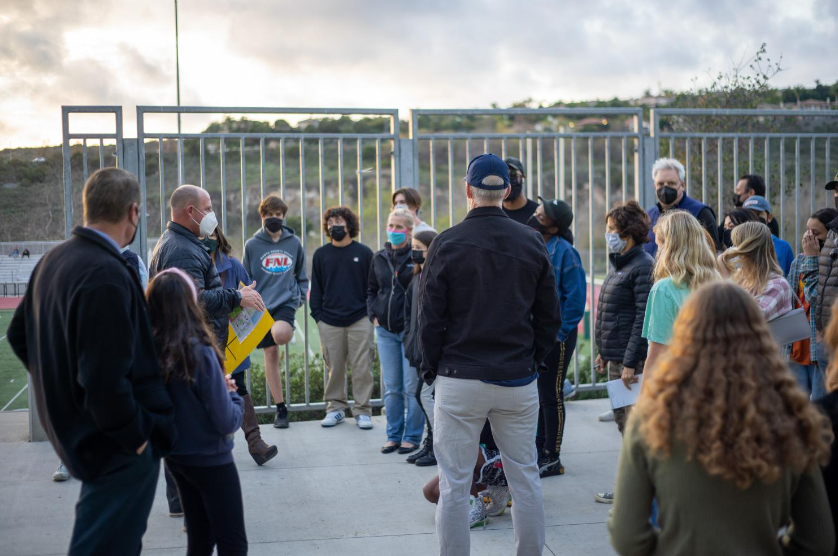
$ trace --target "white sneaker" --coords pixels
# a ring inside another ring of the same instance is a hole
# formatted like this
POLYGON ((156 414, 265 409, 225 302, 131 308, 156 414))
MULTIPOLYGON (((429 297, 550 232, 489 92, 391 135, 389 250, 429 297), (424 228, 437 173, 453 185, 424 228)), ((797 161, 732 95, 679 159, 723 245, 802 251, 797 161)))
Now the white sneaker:
POLYGON ((320 422, 322 427, 333 427, 345 421, 345 415, 343 410, 328 412, 324 419, 320 422))
POLYGON ((355 417, 355 419, 357 424, 360 429, 365 430, 369 430, 373 428, 373 424, 370 415, 359 415, 355 417))
POLYGON ((479 527, 485 529, 488 519, 482 498, 469 495, 469 520, 470 528, 473 529, 479 527))
POLYGON ((60 462, 56 470, 52 476, 52 480, 56 482, 61 482, 69 480, 70 476, 68 471, 63 462, 60 462))
POLYGON ((504 512, 510 499, 510 495, 508 486, 496 486, 488 488, 486 492, 489 501, 485 508, 485 512, 487 516, 494 517, 501 516, 504 512))
POLYGON ((598 416, 598 420, 603 422, 614 421, 615 419, 614 414, 615 413, 611 410, 608 411, 603 413, 598 416))

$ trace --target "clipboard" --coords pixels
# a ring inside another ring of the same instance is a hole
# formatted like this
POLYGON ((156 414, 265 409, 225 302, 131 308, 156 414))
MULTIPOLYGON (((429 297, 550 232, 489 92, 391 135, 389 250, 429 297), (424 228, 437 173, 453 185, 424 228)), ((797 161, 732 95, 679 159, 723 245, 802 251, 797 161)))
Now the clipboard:
MULTIPOLYGON (((227 375, 231 374, 252 352, 269 331, 274 321, 268 311, 258 311, 254 309, 239 307, 229 314, 228 336, 225 354, 224 370, 227 375)), ((240 282, 241 287, 246 286, 240 282)))

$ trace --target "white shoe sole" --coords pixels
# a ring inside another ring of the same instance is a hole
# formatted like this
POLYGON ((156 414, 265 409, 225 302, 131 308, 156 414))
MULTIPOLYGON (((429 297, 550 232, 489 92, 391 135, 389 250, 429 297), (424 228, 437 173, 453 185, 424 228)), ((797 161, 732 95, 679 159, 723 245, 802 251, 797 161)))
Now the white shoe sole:
POLYGON ((70 476, 68 475, 53 475, 51 479, 55 482, 65 482, 65 481, 69 480, 70 476))
POLYGON ((325 428, 331 428, 336 426, 346 421, 344 420, 346 419, 342 419, 338 421, 334 421, 329 424, 322 422, 321 421, 321 426, 325 428))
POLYGON ((356 421, 358 427, 362 430, 369 430, 373 429, 373 426, 371 422, 362 425, 362 424, 356 421))

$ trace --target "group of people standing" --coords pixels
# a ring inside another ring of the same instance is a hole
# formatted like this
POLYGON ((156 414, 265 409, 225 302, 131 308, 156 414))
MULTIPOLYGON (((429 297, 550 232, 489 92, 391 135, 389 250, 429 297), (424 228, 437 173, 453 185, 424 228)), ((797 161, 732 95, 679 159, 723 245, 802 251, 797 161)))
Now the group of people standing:
MULTIPOLYGON (((231 449, 234 432, 241 427, 256 465, 277 457, 278 449, 263 442, 245 378, 249 358, 228 376, 222 370, 230 314, 242 307, 271 313, 274 323, 258 346, 265 351, 266 375, 276 407, 274 427, 288 427, 277 349, 294 338, 295 316, 309 294, 327 373, 325 428, 342 424, 350 407, 359 429, 372 429, 373 358, 377 349, 383 375, 386 437, 381 453, 401 453, 418 466, 439 465, 439 476, 425 486, 425 497, 435 503, 440 554, 468 554, 469 529, 512 506, 517 555, 541 554, 546 536, 541 478, 565 473, 560 457, 565 420, 563 385, 586 304, 586 278, 571 230, 573 212, 562 200, 531 201, 522 194, 526 170, 520 160, 483 154, 470 161, 464 189, 470 210, 464 221, 439 234, 420 219, 421 199, 414 189, 394 192, 384 248, 375 253, 357 241, 359 219, 348 207, 331 207, 321 217, 328 242, 314 252, 309 283, 303 245, 285 221, 289 207, 277 195, 267 195, 258 206, 263 225, 246 244, 241 263, 233 257, 205 190, 181 185, 170 198, 171 219, 150 260, 147 287, 129 250, 139 224, 140 188, 133 174, 112 168, 95 171, 83 188, 84 226, 40 261, 7 333, 11 346, 31 374, 35 402, 47 435, 71 474, 83 481, 70 554, 139 553, 163 457, 170 515, 184 515, 190 554, 246 554, 244 503, 231 449), (346 388, 348 371, 352 381, 352 404, 346 388)), ((597 370, 632 389, 643 375, 641 398, 634 411, 615 410, 617 425, 624 437, 615 490, 595 494, 597 501, 615 504, 610 527, 614 546, 621 554, 833 553, 836 474, 829 460, 837 409, 838 370, 829 366, 829 354, 838 344, 838 322, 830 321, 832 303, 838 296, 838 210, 823 209, 810 217, 799 257, 786 257, 758 176, 744 176, 735 189, 735 208, 719 227, 712 209, 686 195, 683 166, 675 159, 659 159, 652 171, 658 202, 647 211, 632 200, 611 208, 605 217, 610 266, 599 293, 596 324, 597 370), (800 305, 811 321, 812 338, 777 347, 766 324, 800 305), (811 396, 832 418, 832 423, 808 401, 811 396)))

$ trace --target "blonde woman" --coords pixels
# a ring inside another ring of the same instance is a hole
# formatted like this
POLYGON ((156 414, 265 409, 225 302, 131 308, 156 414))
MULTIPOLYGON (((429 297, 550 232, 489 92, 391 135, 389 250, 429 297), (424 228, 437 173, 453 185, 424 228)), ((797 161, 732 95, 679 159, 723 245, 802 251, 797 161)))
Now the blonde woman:
POLYGON ((675 320, 688 295, 695 289, 708 282, 721 279, 716 265, 715 254, 706 240, 703 227, 697 219, 686 211, 669 211, 659 218, 654 228, 654 235, 657 246, 655 265, 653 277, 655 282, 650 291, 646 307, 642 335, 648 342, 648 349, 645 370, 647 379, 657 359, 665 352, 670 341, 675 320))
POLYGON ((733 247, 724 252, 720 257, 721 262, 732 281, 738 284, 754 296, 766 320, 771 320, 792 310, 794 294, 778 263, 770 230, 766 225, 760 222, 747 222, 734 227, 731 233, 733 247))
POLYGON ((791 554, 832 555, 835 539, 827 495, 818 465, 827 462, 832 435, 827 419, 816 410, 796 384, 773 341, 768 326, 752 296, 735 284, 720 281, 706 285, 691 295, 676 320, 670 350, 659 360, 654 376, 645 378, 645 393, 633 411, 626 428, 618 469, 614 513, 609 525, 612 543, 619 554, 680 556, 696 554, 720 556, 748 554, 771 555, 791 554), (657 498, 659 531, 649 523, 653 498, 657 498), (777 532, 790 523, 794 524, 781 542, 777 538, 777 532))

